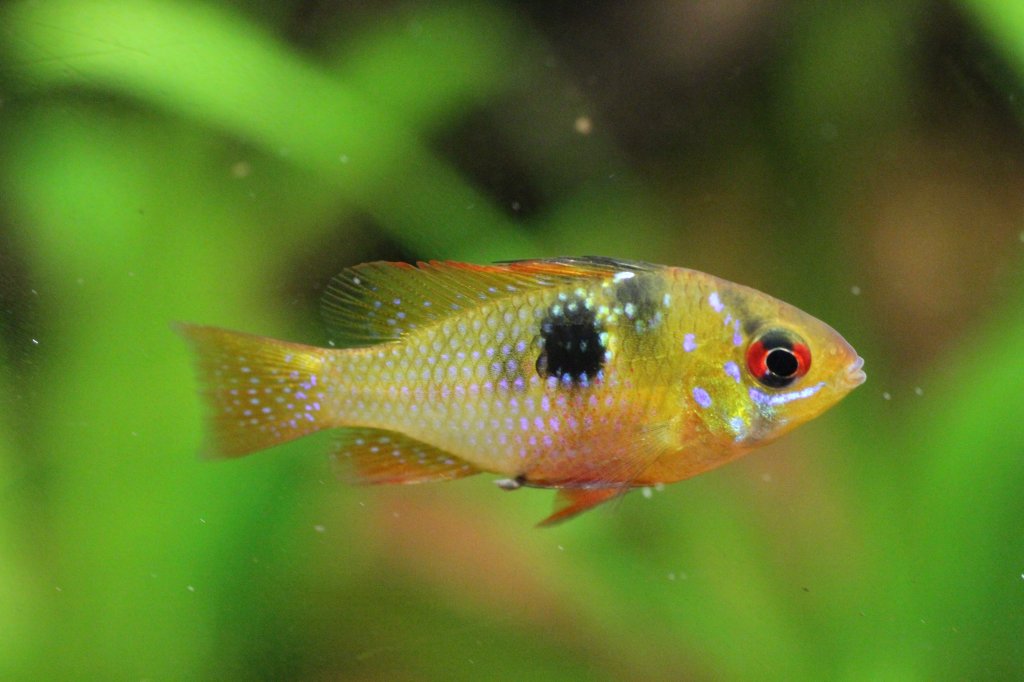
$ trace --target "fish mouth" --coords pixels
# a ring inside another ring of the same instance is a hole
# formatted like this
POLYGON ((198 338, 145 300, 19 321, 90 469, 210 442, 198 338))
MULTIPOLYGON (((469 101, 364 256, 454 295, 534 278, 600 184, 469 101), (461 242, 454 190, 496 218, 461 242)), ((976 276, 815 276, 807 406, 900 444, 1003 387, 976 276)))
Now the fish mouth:
POLYGON ((855 388, 865 382, 866 378, 866 374, 862 369, 864 362, 863 358, 858 356, 854 362, 848 367, 844 379, 844 383, 851 389, 855 388))

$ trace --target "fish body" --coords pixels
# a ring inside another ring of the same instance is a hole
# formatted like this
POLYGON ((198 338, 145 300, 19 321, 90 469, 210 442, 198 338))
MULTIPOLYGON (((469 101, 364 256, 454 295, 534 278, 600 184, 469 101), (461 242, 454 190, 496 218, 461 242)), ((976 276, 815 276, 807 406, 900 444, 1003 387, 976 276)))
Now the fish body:
POLYGON ((685 479, 727 462, 817 416, 865 380, 861 359, 834 330, 804 312, 758 291, 693 270, 600 258, 562 258, 481 266, 449 262, 408 264, 370 263, 348 269, 333 279, 322 306, 336 348, 318 348, 209 327, 182 325, 180 330, 194 344, 212 423, 209 449, 214 456, 238 457, 323 429, 340 429, 337 458, 348 461, 355 480, 368 483, 409 483, 452 479, 487 471, 504 477, 499 485, 560 488, 559 507, 545 522, 559 521, 633 488, 685 479))

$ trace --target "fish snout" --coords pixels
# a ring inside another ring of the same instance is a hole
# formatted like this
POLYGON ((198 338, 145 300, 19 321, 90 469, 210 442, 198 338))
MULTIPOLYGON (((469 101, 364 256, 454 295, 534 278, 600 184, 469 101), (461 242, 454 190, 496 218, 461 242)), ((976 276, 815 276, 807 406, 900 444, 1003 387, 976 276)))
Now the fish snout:
POLYGON ((855 360, 847 368, 842 382, 851 390, 862 384, 866 379, 866 374, 862 369, 864 362, 863 357, 857 356, 855 360))

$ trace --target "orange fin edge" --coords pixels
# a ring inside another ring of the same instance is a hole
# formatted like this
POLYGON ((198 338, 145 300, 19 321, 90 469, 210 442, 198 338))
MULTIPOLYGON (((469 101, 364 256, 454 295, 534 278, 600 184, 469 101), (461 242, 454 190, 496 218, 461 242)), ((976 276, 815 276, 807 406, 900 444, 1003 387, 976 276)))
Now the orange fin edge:
POLYGON ((537 527, 548 527, 558 524, 611 499, 625 494, 629 488, 611 487, 609 488, 570 488, 560 489, 556 496, 556 507, 554 512, 539 523, 537 527))

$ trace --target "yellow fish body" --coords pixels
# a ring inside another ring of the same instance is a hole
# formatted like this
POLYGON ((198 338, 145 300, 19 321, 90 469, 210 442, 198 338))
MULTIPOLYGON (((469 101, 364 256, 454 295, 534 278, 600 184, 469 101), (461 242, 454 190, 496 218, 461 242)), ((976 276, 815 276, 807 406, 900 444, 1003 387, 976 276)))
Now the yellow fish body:
POLYGON ((685 479, 723 464, 819 415, 864 381, 861 359, 834 329, 793 307, 752 289, 692 270, 601 258, 562 258, 481 266, 451 262, 362 264, 338 274, 325 296, 323 310, 336 348, 318 348, 204 326, 180 326, 197 351, 201 378, 212 417, 211 455, 237 457, 323 429, 341 428, 338 458, 350 461, 355 480, 368 483, 410 483, 454 479, 482 472, 500 474, 503 489, 525 486, 560 488, 559 507, 544 523, 562 520, 633 488, 685 479))

